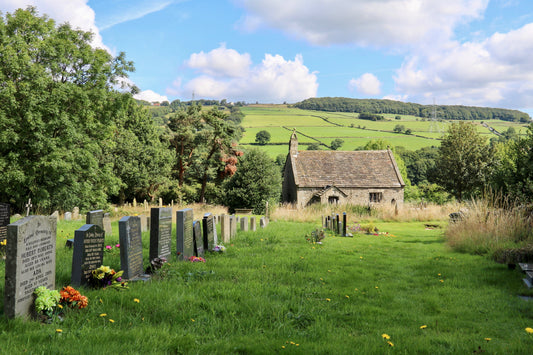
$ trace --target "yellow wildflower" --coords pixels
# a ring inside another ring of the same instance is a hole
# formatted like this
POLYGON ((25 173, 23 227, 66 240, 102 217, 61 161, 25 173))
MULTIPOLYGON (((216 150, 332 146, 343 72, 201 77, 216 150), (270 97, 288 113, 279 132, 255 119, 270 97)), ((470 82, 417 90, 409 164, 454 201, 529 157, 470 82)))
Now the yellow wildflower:
POLYGON ((107 314, 105 313, 103 313, 98 316, 103 317, 107 316, 107 314))
POLYGON ((395 345, 391 342, 389 341, 388 341, 387 340, 388 345, 392 347, 395 345))
POLYGON ((195 322, 195 320, 193 319, 190 320, 193 322, 195 322))
POLYGON ((140 300, 136 298, 135 297, 133 301, 137 303, 140 303, 140 300))
POLYGON ((327 300, 328 302, 332 300, 330 298, 326 298, 326 302, 327 300))
POLYGON ((388 334, 384 333, 383 335, 382 333, 382 338, 384 339, 388 339, 386 340, 390 339, 390 336, 388 334))
POLYGON ((441 279, 442 280, 438 280, 443 283, 445 281, 441 279))
POLYGON ((109 322, 114 323, 115 321, 113 319, 109 319, 109 322))
POLYGON ((423 329, 427 328, 427 325, 424 325, 420 326, 420 329, 423 329))
POLYGON ((346 298, 349 298, 349 295, 345 295, 346 298))
POLYGON ((295 345, 295 344, 292 340, 290 343, 291 345, 295 345))
POLYGON ((62 329, 56 329, 57 334, 58 333, 62 333, 62 329))
POLYGON ((525 331, 529 334, 533 334, 533 328, 528 327, 524 329, 526 330, 525 331))
POLYGON ((63 306, 60 304, 56 305, 61 309, 63 309, 63 306))
POLYGON ((491 338, 485 338, 483 339, 487 341, 487 342, 491 341, 491 338))
POLYGON ((282 346, 282 349, 285 349, 285 346, 282 346))

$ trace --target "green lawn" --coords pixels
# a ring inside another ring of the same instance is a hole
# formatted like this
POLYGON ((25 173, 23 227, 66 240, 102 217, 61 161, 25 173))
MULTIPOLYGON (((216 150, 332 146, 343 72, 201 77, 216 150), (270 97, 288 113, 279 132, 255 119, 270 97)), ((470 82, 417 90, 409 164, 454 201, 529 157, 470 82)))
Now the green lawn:
MULTIPOLYGON (((2 353, 64 353, 71 352, 93 354, 111 353, 256 354, 286 353, 307 354, 381 354, 392 353, 415 354, 464 354, 482 351, 497 354, 529 354, 533 346, 533 335, 526 332, 525 327, 533 327, 533 302, 520 299, 518 295, 525 292, 520 273, 482 257, 451 252, 444 243, 441 229, 427 230, 422 223, 374 223, 385 235, 357 235, 353 238, 343 238, 327 235, 322 245, 309 243, 305 238, 318 224, 273 221, 266 229, 255 232, 239 232, 224 254, 208 255, 206 264, 171 261, 152 282, 131 284, 128 291, 82 289, 89 298, 89 308, 68 313, 63 322, 48 324, 1 318, 2 353)), ((58 227, 57 288, 68 284, 72 251, 63 247, 64 240, 83 222, 60 223, 58 227)), ((104 263, 116 269, 120 268, 119 254, 114 252, 105 254, 104 263)), ((105 241, 112 245, 118 241, 117 224, 113 222, 114 234, 105 241)), ((148 235, 144 234, 143 245, 148 249, 148 235)))

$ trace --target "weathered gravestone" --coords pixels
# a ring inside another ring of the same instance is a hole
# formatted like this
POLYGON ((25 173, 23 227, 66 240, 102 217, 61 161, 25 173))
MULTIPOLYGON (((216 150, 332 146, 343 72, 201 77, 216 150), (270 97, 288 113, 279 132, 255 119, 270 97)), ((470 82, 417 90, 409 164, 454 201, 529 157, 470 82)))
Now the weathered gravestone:
POLYGON ((240 221, 240 225, 241 231, 248 231, 249 229, 249 224, 248 217, 241 217, 240 221))
POLYGON ((132 281, 141 280, 148 280, 148 275, 144 275, 143 260, 142 238, 141 223, 141 219, 136 216, 124 216, 119 221, 119 236, 120 246, 121 268, 124 271, 123 276, 124 278, 132 281))
POLYGON ((57 211, 55 211, 51 214, 51 218, 52 217, 56 219, 56 224, 59 220, 59 211, 55 210, 57 211))
POLYGON ((141 227, 141 232, 145 232, 148 231, 148 217, 144 215, 139 215, 141 227))
POLYGON ((203 232, 203 238, 204 246, 205 250, 209 251, 213 251, 213 250, 217 243, 216 236, 216 226, 215 222, 216 218, 210 213, 205 213, 202 220, 203 232))
POLYGON ((64 220, 67 221, 71 221, 72 219, 72 213, 70 212, 65 212, 64 215, 64 220))
POLYGON ((260 220, 260 226, 261 228, 265 228, 267 223, 266 224, 266 219, 265 217, 261 217, 260 220))
POLYGON ((7 226, 7 244, 5 270, 5 279, 4 312, 9 319, 18 316, 27 316, 31 314, 33 302, 33 291, 40 286, 44 286, 50 289, 55 289, 56 241, 56 234, 57 220, 48 216, 40 216, 33 215, 24 218, 7 226))
POLYGON ((150 227, 150 244, 149 257, 150 261, 156 258, 164 258, 169 261, 171 254, 172 215, 172 208, 151 208, 150 227))
POLYGON ((9 225, 10 221, 10 205, 6 203, 0 203, 0 241, 4 241, 7 237, 7 226, 9 225))
POLYGON ((185 209, 179 210, 176 213, 176 236, 177 246, 178 260, 187 260, 191 257, 196 255, 195 251, 195 247, 193 227, 193 211, 190 207, 185 209))
POLYGON ((104 211, 102 210, 93 210, 95 211, 91 211, 87 212, 86 217, 86 224, 90 224, 97 225, 103 230, 105 231, 104 226, 103 220, 104 216, 104 211))
POLYGON ((235 215, 231 215, 230 218, 230 238, 231 240, 234 236, 235 237, 237 230, 237 219, 235 215))
POLYGON ((87 285, 92 271, 103 265, 103 251, 105 240, 105 231, 98 225, 90 224, 86 224, 75 231, 74 246, 72 264, 71 284, 75 286, 87 285))
POLYGON ((72 219, 74 220, 78 220, 79 218, 79 207, 74 207, 72 213, 72 219))
POLYGON ((112 231, 110 214, 109 213, 105 213, 103 217, 103 228, 105 232, 106 235, 108 236, 112 235, 112 231))
POLYGON ((256 231, 257 227, 256 221, 256 217, 255 216, 251 216, 253 217, 250 217, 250 230, 252 231, 256 231))
POLYGON ((221 214, 221 237, 223 242, 225 243, 229 242, 231 238, 230 235, 230 216, 228 215, 223 214, 222 216, 221 214))
POLYGON ((193 224, 193 230, 194 244, 195 256, 199 257, 203 257, 204 255, 204 247, 202 231, 201 225, 200 221, 194 221, 193 224))

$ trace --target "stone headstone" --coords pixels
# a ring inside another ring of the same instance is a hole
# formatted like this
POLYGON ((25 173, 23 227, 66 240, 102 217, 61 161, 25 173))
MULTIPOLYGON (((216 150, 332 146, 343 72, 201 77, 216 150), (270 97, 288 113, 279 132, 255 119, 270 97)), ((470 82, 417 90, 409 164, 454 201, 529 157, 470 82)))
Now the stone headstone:
POLYGON ((64 220, 67 221, 71 221, 72 219, 72 213, 70 212, 65 212, 64 216, 64 220))
POLYGON ((133 202, 134 203, 132 203, 134 208, 138 207, 137 206, 137 202, 135 197, 134 196, 133 202))
POLYGON ((193 211, 190 207, 185 209, 179 210, 176 213, 176 236, 177 246, 178 260, 186 260, 192 256, 195 256, 195 248, 193 226, 193 211))
POLYGON ((148 217, 144 215, 139 215, 141 227, 141 232, 147 232, 148 230, 148 225, 149 225, 148 221, 148 217))
POLYGON ((149 259, 152 260, 156 258, 164 258, 170 261, 171 251, 172 217, 172 212, 171 208, 151 208, 150 227, 150 244, 149 259))
POLYGON ((231 238, 230 235, 230 216, 225 214, 221 215, 221 237, 223 242, 225 243, 229 242, 231 238))
POLYGON ((163 202, 162 198, 159 198, 159 206, 160 208, 163 207, 163 202))
POLYGON ((230 218, 230 238, 231 240, 234 236, 235 237, 237 230, 237 219, 235 215, 231 215, 230 218))
POLYGON ((7 226, 9 225, 10 221, 10 205, 6 203, 0 203, 0 241, 6 240, 7 236, 7 226))
POLYGON ((193 224, 193 230, 194 244, 195 256, 199 257, 203 257, 205 253, 202 229, 200 221, 194 221, 193 224))
POLYGON ((215 237, 216 230, 215 217, 210 213, 205 213, 202 219, 203 235, 203 239, 204 247, 206 251, 213 251, 216 244, 215 237))
POLYGON ((103 265, 103 251, 105 240, 105 231, 98 225, 90 224, 86 224, 75 231, 74 246, 72 264, 71 284, 75 286, 87 285, 92 271, 103 265))
POLYGON ((33 215, 24 218, 7 226, 7 247, 6 252, 5 275, 4 314, 9 318, 17 316, 27 316, 31 314, 33 306, 33 291, 40 286, 44 286, 50 289, 55 289, 56 243, 57 220, 48 216, 40 216, 33 215))
POLYGON ((260 220, 260 226, 261 228, 265 228, 266 226, 266 219, 265 217, 261 217, 260 220))
POLYGON ((87 212, 86 217, 86 224, 92 224, 97 225, 103 230, 105 230, 104 227, 103 219, 104 215, 104 211, 102 210, 93 210, 95 211, 91 211, 87 212))
POLYGON ((74 207, 72 213, 72 219, 74 220, 78 220, 79 218, 79 209, 78 207, 74 207))
POLYGON ((144 279, 148 277, 144 274, 141 223, 141 219, 137 216, 124 216, 119 221, 119 234, 120 248, 121 268, 124 272, 122 276, 126 279, 131 280, 144 279))
POLYGON ((241 231, 248 231, 249 229, 249 224, 248 217, 241 217, 240 221, 240 225, 241 231))
POLYGON ((57 211, 55 211, 51 214, 51 218, 52 217, 56 219, 56 224, 59 220, 59 211, 55 210, 57 211))
POLYGON ((146 198, 143 202, 143 206, 145 211, 148 211, 148 201, 147 203, 146 198))
POLYGON ((108 236, 112 235, 112 231, 110 215, 109 213, 105 213, 102 220, 103 224, 103 228, 105 232, 106 235, 108 236))
POLYGON ((250 230, 252 231, 256 231, 257 229, 256 218, 257 217, 254 216, 250 217, 250 230))

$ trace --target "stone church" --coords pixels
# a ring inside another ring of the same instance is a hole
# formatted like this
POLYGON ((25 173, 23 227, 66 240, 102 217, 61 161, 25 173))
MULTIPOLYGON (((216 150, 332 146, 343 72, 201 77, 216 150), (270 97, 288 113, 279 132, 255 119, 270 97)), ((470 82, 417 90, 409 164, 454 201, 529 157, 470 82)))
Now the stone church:
POLYGON ((289 153, 285 163, 282 193, 283 202, 294 203, 299 209, 314 203, 352 204, 366 206, 376 204, 387 204, 403 203, 404 189, 405 185, 391 150, 357 151, 298 151, 298 141, 295 131, 290 138, 289 153))

